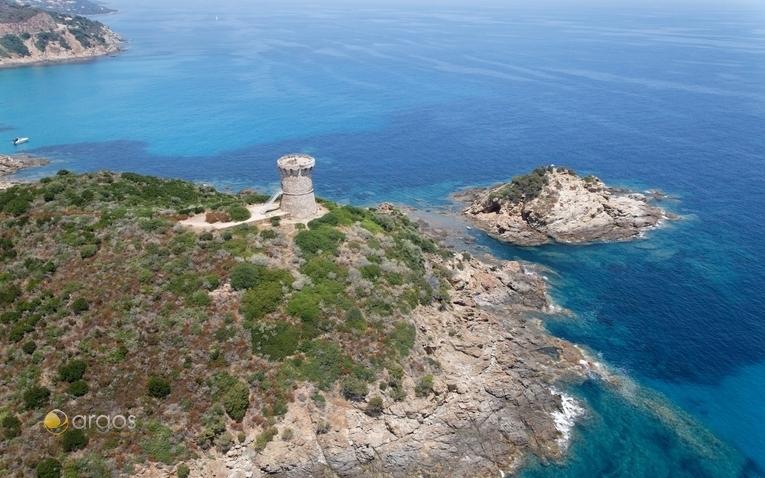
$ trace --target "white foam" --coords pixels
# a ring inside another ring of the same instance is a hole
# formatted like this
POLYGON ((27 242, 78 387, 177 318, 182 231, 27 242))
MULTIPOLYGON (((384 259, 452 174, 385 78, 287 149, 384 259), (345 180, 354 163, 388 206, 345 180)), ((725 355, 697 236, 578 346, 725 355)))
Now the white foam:
POLYGON ((571 431, 576 423, 576 419, 584 415, 585 411, 574 398, 567 394, 559 392, 552 388, 550 390, 553 395, 560 395, 561 399, 561 405, 562 411, 555 411, 551 413, 556 428, 562 436, 555 441, 561 449, 567 449, 571 438, 571 431))

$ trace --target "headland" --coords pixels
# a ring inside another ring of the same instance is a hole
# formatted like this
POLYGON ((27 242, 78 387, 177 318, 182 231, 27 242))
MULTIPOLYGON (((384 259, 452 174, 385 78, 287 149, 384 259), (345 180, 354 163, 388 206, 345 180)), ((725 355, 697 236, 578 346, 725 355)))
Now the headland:
POLYGON ((551 310, 544 280, 525 264, 452 252, 422 234, 417 225, 396 208, 358 208, 317 200, 328 212, 306 223, 272 218, 215 230, 192 229, 179 223, 195 213, 239 213, 250 203, 266 202, 267 195, 221 193, 207 186, 129 173, 60 173, 0 192, 1 277, 0 282, 0 342, 5 355, 14 351, 0 375, 7 457, 25 457, 0 462, 7 474, 32 473, 29 467, 54 465, 73 469, 95 459, 105 469, 145 477, 166 476, 170 472, 193 477, 335 476, 350 477, 425 475, 491 477, 520 468, 530 455, 553 461, 565 456, 571 424, 582 408, 561 390, 585 378, 588 360, 575 346, 548 334, 534 315, 551 310), (109 435, 72 429, 57 438, 43 428, 43 419, 50 408, 87 415, 110 409, 136 418, 137 429, 109 435))
POLYGON ((120 53, 119 44, 124 40, 105 25, 82 16, 50 11, 0 0, 0 68, 81 60, 120 53))

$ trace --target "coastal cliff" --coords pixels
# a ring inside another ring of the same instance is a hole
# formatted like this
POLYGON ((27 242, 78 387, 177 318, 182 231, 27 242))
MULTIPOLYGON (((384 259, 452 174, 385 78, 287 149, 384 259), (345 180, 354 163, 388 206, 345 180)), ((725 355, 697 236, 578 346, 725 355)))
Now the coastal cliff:
POLYGON ((476 226, 498 240, 525 246, 531 246, 551 242, 581 243, 585 242, 627 240, 637 238, 645 229, 656 226, 662 219, 673 219, 677 217, 651 204, 649 198, 642 194, 608 187, 599 178, 592 176, 579 177, 573 170, 563 167, 548 167, 539 168, 524 176, 515 177, 511 182, 484 189, 474 189, 455 194, 455 199, 470 204, 463 212, 476 226))
POLYGON ((184 228, 179 222, 190 215, 265 201, 265 196, 247 193, 233 195, 195 184, 128 173, 101 172, 78 175, 63 170, 52 177, 0 191, 0 347, 4 361, 0 376, 0 425, 4 438, 0 473, 24 477, 54 466, 78 475, 190 476, 195 477, 414 476, 490 477, 520 468, 531 454, 544 461, 560 459, 566 451, 572 425, 585 406, 564 393, 568 384, 583 381, 589 361, 575 346, 549 335, 533 315, 551 310, 544 281, 531 265, 452 253, 424 235, 406 215, 392 208, 367 209, 322 202, 328 213, 305 224, 274 219, 211 232, 184 228), (42 422, 52 408, 74 416, 110 412, 135 418, 135 428, 102 433, 70 427, 60 436, 49 435, 42 422))
POLYGON ((4 67, 92 58, 120 52, 119 45, 123 40, 114 32, 103 24, 81 16, 61 14, 27 6, 21 6, 0 0, 0 67, 4 67))

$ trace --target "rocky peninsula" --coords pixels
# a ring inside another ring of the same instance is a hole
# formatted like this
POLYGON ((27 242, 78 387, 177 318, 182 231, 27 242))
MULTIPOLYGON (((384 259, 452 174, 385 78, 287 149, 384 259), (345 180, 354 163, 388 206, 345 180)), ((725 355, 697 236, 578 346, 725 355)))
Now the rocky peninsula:
POLYGON ((4 155, 0 155, 0 190, 11 186, 18 183, 20 181, 11 181, 6 179, 6 177, 24 169, 32 167, 46 165, 51 162, 47 159, 35 157, 23 154, 18 154, 14 157, 4 155))
POLYGON ((0 68, 5 67, 78 60, 114 54, 120 51, 119 44, 124 40, 105 25, 82 16, 58 13, 29 6, 24 6, 0 0, 0 68))
POLYGON ((0 341, 0 351, 6 359, 0 375, 2 446, 1 475, 25 476, 55 468, 78 474, 253 478, 270 476, 409 477, 415 476, 492 477, 519 469, 532 454, 545 462, 563 458, 574 422, 585 406, 564 393, 568 384, 584 380, 590 362, 576 346, 548 334, 536 316, 551 310, 544 280, 532 265, 452 252, 424 235, 416 224, 396 208, 359 208, 320 201, 328 213, 304 223, 268 219, 223 230, 201 231, 180 224, 189 215, 266 201, 257 194, 230 195, 184 181, 105 171, 78 175, 64 170, 51 177, 0 192, 0 341), (71 429, 56 437, 45 430, 43 420, 52 407, 70 414, 100 414, 104 409, 136 418, 136 429, 100 433, 71 429))
MULTIPOLYGON (((570 168, 548 166, 536 169, 527 175, 513 178, 511 182, 482 189, 467 190, 454 195, 457 201, 470 204, 464 211, 465 216, 477 227, 498 240, 524 246, 532 246, 551 242, 580 243, 637 239, 644 230, 657 226, 662 219, 676 219, 676 216, 653 205, 651 198, 643 194, 606 186, 598 177, 590 176, 580 177, 570 168)), ((661 197, 658 192, 654 198, 661 197)))

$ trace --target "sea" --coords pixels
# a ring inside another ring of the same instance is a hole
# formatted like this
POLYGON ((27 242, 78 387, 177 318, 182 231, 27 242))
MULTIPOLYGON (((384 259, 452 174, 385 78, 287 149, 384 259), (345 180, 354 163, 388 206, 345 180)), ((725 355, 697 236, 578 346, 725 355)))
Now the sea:
POLYGON ((371 205, 386 201, 434 210, 450 205, 449 194, 462 188, 494 184, 542 165, 563 165, 637 191, 660 190, 667 196, 658 204, 682 218, 666 222, 636 241, 585 245, 558 244, 527 248, 501 244, 473 229, 477 245, 499 257, 543 264, 554 302, 572 313, 541 317, 551 333, 580 345, 618 379, 615 385, 596 376, 565 391, 585 409, 572 430, 566 458, 559 462, 532 462, 519 473, 524 477, 765 477, 765 73, 765 4, 761 1, 628 2, 624 1, 378 1, 312 2, 306 1, 114 0, 107 5, 120 13, 99 18, 129 41, 120 55, 87 62, 0 70, 0 153, 25 152, 50 158, 53 164, 19 175, 30 180, 64 169, 80 172, 105 169, 183 178, 234 191, 249 187, 267 193, 278 188, 277 157, 301 151, 317 158, 314 180, 317 194, 346 204, 371 205), (14 136, 30 137, 24 146, 11 146, 14 136))

